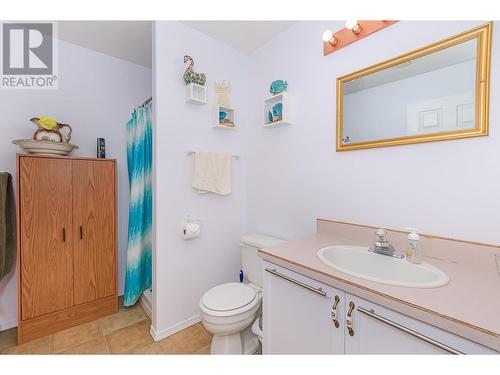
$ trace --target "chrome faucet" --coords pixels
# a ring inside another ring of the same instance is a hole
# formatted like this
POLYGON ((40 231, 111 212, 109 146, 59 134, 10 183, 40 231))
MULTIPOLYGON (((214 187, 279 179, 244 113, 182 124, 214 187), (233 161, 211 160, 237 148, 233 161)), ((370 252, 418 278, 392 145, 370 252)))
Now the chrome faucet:
POLYGON ((378 229, 375 233, 375 242, 368 250, 372 252, 397 258, 401 259, 404 258, 404 254, 401 252, 395 250, 392 244, 390 244, 386 238, 384 229, 378 229))

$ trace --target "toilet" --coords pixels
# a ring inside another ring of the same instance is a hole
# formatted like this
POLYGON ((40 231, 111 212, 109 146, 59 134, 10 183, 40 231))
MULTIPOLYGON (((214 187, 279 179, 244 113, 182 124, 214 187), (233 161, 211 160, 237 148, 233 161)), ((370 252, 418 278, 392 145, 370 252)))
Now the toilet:
POLYGON ((259 234, 243 235, 240 244, 242 259, 242 267, 245 279, 243 283, 235 282, 227 283, 216 286, 206 292, 200 300, 199 304, 203 326, 213 335, 210 354, 253 354, 259 349, 259 339, 252 331, 252 325, 256 320, 259 313, 262 300, 262 276, 263 268, 262 259, 258 257, 257 252, 259 248, 271 247, 283 242, 283 240, 259 234))

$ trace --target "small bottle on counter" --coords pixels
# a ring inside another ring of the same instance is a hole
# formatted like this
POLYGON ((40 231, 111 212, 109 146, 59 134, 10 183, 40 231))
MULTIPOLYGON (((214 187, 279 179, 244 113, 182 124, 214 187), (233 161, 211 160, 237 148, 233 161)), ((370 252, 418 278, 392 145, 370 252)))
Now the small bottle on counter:
POLYGON ((420 236, 418 235, 416 228, 405 228, 410 232, 408 235, 408 247, 405 252, 406 254, 406 259, 410 262, 416 264, 420 264, 421 262, 420 236))

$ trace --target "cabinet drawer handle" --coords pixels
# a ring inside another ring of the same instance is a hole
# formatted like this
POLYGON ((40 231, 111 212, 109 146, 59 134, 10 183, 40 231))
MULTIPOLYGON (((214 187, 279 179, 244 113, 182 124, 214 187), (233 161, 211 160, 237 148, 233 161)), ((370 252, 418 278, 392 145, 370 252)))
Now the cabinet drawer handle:
POLYGON ((339 323, 337 319, 337 312, 336 310, 338 305, 340 301, 340 298, 337 294, 334 299, 334 304, 333 302, 331 314, 332 320, 336 328, 339 328, 339 323))
POLYGON ((66 234, 65 227, 63 227, 62 230, 63 242, 66 242, 66 234))
POLYGON ((276 276, 286 280, 295 284, 302 287, 303 288, 315 293, 324 297, 327 295, 322 289, 323 288, 315 288, 308 285, 299 281, 289 277, 279 272, 274 269, 265 268, 265 272, 266 271, 276 276))
POLYGON ((349 308, 347 313, 346 326, 348 330, 349 336, 354 336, 354 333, 352 321, 352 313, 355 307, 355 306, 354 302, 350 301, 349 304, 349 308))
POLYGON ((80 234, 80 239, 83 239, 83 227, 81 224, 79 228, 80 234))
POLYGON ((460 355, 465 354, 446 345, 439 342, 417 332, 413 330, 399 324, 393 321, 383 317, 375 313, 374 310, 367 310, 361 307, 356 308, 359 312, 388 325, 399 330, 418 338, 423 341, 435 346, 452 354, 460 355))

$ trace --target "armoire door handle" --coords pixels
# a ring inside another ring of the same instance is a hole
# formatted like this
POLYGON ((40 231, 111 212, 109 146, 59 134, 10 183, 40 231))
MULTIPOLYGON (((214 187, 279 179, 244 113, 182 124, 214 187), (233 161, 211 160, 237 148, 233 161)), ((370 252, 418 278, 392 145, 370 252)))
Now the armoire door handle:
POLYGON ((80 228, 80 239, 83 239, 83 227, 81 224, 79 230, 80 228))
POLYGON ((66 234, 65 227, 63 227, 62 232, 63 238, 63 242, 66 242, 66 234))

